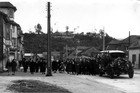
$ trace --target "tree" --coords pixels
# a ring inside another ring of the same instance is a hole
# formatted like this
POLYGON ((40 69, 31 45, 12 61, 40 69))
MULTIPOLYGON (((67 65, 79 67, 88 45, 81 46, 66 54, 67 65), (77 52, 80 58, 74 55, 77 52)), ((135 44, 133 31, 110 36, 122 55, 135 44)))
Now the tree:
POLYGON ((84 35, 84 32, 81 32, 80 35, 84 35))
POLYGON ((92 36, 92 33, 91 32, 87 32, 86 35, 91 36, 92 36))
POLYGON ((40 24, 38 23, 35 27, 36 32, 37 34, 41 34, 42 32, 42 30, 41 32, 42 28, 40 24))
POLYGON ((69 26, 66 26, 66 31, 70 30, 69 29, 69 26))
POLYGON ((100 29, 99 32, 101 38, 103 38, 103 36, 105 36, 104 30, 100 29))

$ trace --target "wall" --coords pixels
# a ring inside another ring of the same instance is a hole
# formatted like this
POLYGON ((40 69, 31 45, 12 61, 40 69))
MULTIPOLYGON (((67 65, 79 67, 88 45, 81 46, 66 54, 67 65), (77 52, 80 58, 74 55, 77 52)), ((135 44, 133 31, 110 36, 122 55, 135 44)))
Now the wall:
POLYGON ((129 59, 132 63, 132 55, 135 54, 136 54, 136 61, 134 67, 134 68, 138 68, 139 60, 140 49, 131 49, 133 50, 129 50, 129 59))
POLYGON ((3 62, 2 64, 3 60, 3 21, 2 23, 3 19, 2 17, 4 16, 0 13, 0 73, 2 70, 2 66, 3 62))
POLYGON ((9 15, 9 10, 6 8, 0 8, 0 11, 8 15, 9 15))
POLYGON ((14 20, 14 10, 12 8, 6 9, 8 8, 0 8, 0 11, 6 14, 10 17, 11 20, 14 20))

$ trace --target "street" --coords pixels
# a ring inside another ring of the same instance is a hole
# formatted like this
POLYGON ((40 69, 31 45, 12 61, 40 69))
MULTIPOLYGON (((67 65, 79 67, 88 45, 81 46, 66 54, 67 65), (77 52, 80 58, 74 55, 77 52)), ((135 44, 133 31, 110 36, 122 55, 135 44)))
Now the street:
MULTIPOLYGON (((115 79, 111 79, 107 76, 100 77, 96 76, 98 77, 94 77, 94 80, 97 82, 99 82, 105 85, 113 86, 112 87, 112 88, 120 90, 127 93, 140 93, 140 87, 139 89, 140 85, 140 75, 136 74, 135 74, 134 78, 131 79, 127 76, 129 75, 122 75, 119 77, 113 78, 115 79)), ((88 79, 92 77, 81 77, 79 78, 83 78, 88 79)))
POLYGON ((140 93, 140 74, 136 74, 135 73, 134 78, 131 79, 127 76, 129 75, 121 75, 120 77, 116 77, 113 79, 111 79, 107 76, 99 77, 101 76, 95 75, 97 76, 85 75, 71 75, 63 73, 53 73, 53 76, 45 77, 47 76, 40 74, 42 73, 36 73, 33 75, 31 75, 28 71, 27 73, 21 72, 16 72, 16 74, 15 76, 9 75, 8 77, 7 73, 4 73, 0 74, 0 92, 11 92, 8 90, 6 90, 6 87, 13 83, 10 81, 17 80, 21 80, 25 79, 38 80, 45 82, 51 83, 64 88, 67 89, 73 93, 140 93))

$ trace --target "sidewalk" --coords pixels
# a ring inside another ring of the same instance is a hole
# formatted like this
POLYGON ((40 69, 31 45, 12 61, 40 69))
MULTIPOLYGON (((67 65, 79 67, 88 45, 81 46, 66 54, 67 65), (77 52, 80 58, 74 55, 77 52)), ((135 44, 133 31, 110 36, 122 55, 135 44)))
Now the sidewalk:
POLYGON ((140 74, 140 69, 134 69, 134 73, 136 74, 140 74))

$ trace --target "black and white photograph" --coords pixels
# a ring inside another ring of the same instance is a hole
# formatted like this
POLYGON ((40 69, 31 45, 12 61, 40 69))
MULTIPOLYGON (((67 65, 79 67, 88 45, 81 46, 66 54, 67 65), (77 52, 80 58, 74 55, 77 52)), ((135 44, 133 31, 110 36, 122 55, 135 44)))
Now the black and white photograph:
POLYGON ((0 93, 140 93, 140 0, 4 0, 0 0, 0 93))

